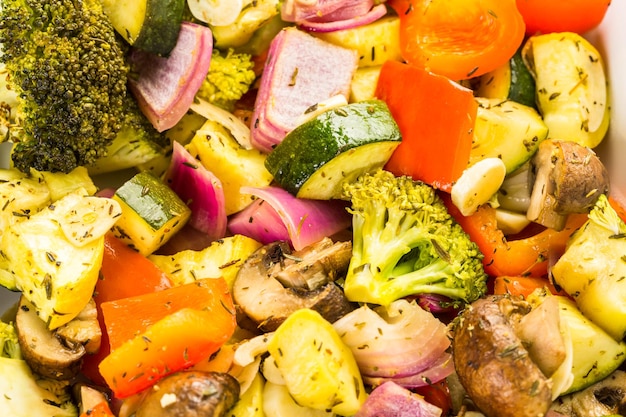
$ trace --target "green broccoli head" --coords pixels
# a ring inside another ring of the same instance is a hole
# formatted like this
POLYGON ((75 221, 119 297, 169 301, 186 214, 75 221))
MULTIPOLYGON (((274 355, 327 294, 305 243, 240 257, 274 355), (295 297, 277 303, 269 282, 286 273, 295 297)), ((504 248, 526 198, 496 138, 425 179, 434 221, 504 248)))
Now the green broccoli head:
POLYGON ((158 132, 140 110, 137 103, 131 95, 127 95, 124 100, 124 112, 125 116, 120 129, 112 143, 108 145, 106 155, 100 157, 92 164, 87 167, 90 174, 95 175, 133 168, 137 168, 140 164, 145 164, 155 159, 168 159, 171 154, 172 144, 165 132, 158 132))
POLYGON ((374 173, 365 174, 355 181, 344 185, 344 197, 351 201, 351 212, 353 216, 353 253, 344 287, 346 295, 352 301, 389 305, 393 301, 407 296, 421 294, 438 294, 450 298, 452 304, 470 303, 485 294, 487 277, 482 264, 483 255, 461 226, 454 221, 443 202, 434 189, 426 184, 406 176, 397 177, 386 171, 380 170, 374 173))
POLYGON ((211 60, 209 71, 196 96, 224 109, 232 111, 236 102, 249 90, 251 85, 256 80, 256 75, 253 69, 254 65, 251 55, 243 53, 236 53, 230 48, 226 53, 214 48, 211 60))
POLYGON ((94 0, 4 0, 0 24, 0 42, 4 49, 0 61, 5 63, 12 85, 18 96, 17 122, 20 128, 10 138, 16 141, 12 154, 14 166, 27 173, 32 167, 40 171, 69 172, 78 166, 89 165, 106 153, 106 149, 116 136, 124 120, 123 101, 127 91, 126 83, 128 70, 124 57, 123 45, 103 13, 98 2, 94 0))

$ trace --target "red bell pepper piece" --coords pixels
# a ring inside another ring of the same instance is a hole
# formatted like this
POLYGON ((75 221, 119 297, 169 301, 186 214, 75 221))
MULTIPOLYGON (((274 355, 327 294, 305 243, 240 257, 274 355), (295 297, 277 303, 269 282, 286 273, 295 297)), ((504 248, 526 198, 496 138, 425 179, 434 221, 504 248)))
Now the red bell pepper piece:
POLYGON ((407 175, 427 183, 436 188, 449 192, 453 183, 458 179, 468 164, 472 142, 472 134, 477 112, 477 103, 474 98, 472 91, 442 76, 431 73, 423 69, 394 61, 387 61, 381 68, 375 95, 380 99, 386 102, 402 134, 402 141, 392 155, 384 168, 397 175, 407 175))
POLYGON ((426 401, 438 407, 442 410, 441 416, 448 416, 453 406, 449 387, 446 379, 443 379, 442 381, 415 388, 413 391, 420 395, 422 395, 426 401))

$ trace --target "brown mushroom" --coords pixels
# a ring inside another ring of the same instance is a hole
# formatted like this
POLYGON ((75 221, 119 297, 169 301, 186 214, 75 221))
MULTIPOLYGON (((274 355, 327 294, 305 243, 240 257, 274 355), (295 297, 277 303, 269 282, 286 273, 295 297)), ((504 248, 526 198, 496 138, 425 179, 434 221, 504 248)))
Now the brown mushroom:
POLYGON ((83 355, 87 352, 83 344, 66 344, 64 340, 48 329, 45 322, 38 316, 35 308, 25 297, 21 295, 16 315, 15 323, 20 347, 23 357, 34 372, 52 379, 67 380, 72 378, 79 374, 83 355))
POLYGON ((217 372, 181 371, 161 379, 146 395, 136 411, 136 417, 221 417, 227 415, 227 412, 239 401, 240 387, 238 382, 231 374, 217 372))
POLYGON ((276 242, 263 246, 249 257, 239 271, 233 286, 233 297, 238 309, 254 322, 257 327, 263 331, 273 331, 294 311, 304 308, 309 308, 317 311, 328 320, 332 322, 354 309, 354 305, 347 300, 342 290, 333 281, 345 274, 351 255, 351 242, 332 242, 329 238, 324 240, 300 251, 292 252, 286 242, 276 242))
POLYGON ((609 177, 607 169, 592 150, 574 142, 550 139, 542 141, 530 164, 529 180, 532 188, 527 215, 528 219, 544 226, 558 230, 562 230, 569 214, 588 212, 601 194, 608 194, 609 188, 609 177))
POLYGON ((523 301, 501 296, 492 296, 474 302, 462 312, 454 330, 454 336, 452 345, 454 362, 457 376, 471 399, 480 410, 488 417, 534 417, 544 415, 548 410, 552 402, 552 390, 550 381, 532 360, 522 341, 516 334, 509 318, 516 320, 530 311, 530 307, 523 301))
POLYGON ((560 307, 559 302, 556 297, 546 297, 542 303, 527 314, 520 317, 518 321, 514 321, 510 320, 515 332, 522 341, 529 354, 530 358, 541 370, 545 376, 550 377, 556 372, 566 358, 566 349, 565 342, 561 333, 560 316, 559 311, 560 307))
POLYGON ((80 344, 84 346, 87 354, 94 354, 98 352, 100 348, 102 337, 102 330, 99 323, 97 309, 95 301, 92 298, 76 317, 69 322, 55 329, 54 333, 63 340, 65 344, 72 345, 80 344))

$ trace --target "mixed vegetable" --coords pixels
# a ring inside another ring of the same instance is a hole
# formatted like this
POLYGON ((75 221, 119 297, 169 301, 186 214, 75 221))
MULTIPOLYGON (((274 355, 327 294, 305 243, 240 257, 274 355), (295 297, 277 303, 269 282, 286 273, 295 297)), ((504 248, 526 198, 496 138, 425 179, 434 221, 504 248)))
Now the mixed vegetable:
POLYGON ((626 210, 612 198, 607 169, 593 150, 605 139, 610 121, 608 83, 601 54, 583 35, 601 22, 611 2, 374 0, 0 0, 1 128, 11 166, 0 170, 0 284, 20 297, 0 322, 0 408, 15 416, 294 416, 602 416, 626 414, 626 270, 626 210))

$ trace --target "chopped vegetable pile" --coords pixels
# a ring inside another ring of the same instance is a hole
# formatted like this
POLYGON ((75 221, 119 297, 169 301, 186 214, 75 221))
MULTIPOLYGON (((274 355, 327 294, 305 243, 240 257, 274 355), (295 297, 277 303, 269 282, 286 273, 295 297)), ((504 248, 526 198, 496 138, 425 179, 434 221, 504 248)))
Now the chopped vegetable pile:
POLYGON ((244 416, 467 417, 588 417, 626 414, 626 211, 614 197, 607 168, 595 149, 606 140, 611 114, 605 56, 585 37, 610 9, 608 1, 571 2, 520 0, 319 0, 0 0, 0 143, 9 165, 0 169, 0 283, 18 302, 0 320, 0 409, 16 417, 133 417, 180 415, 244 416))

